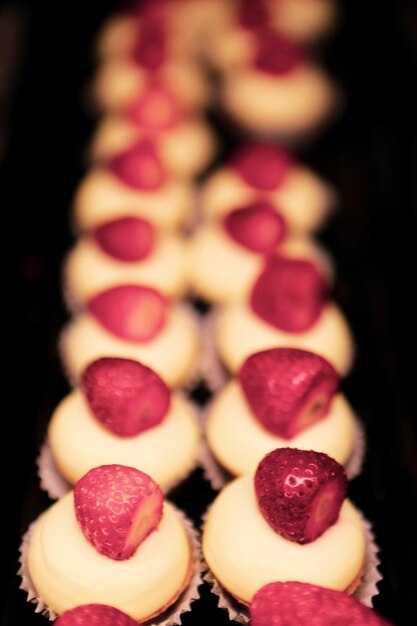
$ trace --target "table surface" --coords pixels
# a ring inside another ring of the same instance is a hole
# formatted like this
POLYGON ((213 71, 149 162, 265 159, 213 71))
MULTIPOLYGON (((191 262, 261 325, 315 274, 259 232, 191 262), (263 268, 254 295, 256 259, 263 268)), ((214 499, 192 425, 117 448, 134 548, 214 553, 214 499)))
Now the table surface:
MULTIPOLYGON (((417 566, 417 497, 416 410, 412 397, 416 372, 413 348, 415 317, 411 297, 415 274, 416 210, 416 97, 410 89, 417 76, 417 6, 410 0, 380 3, 346 3, 344 24, 327 46, 322 60, 344 88, 347 104, 343 117, 311 145, 300 150, 300 156, 335 184, 341 196, 340 210, 322 236, 335 258, 338 272, 334 295, 350 319, 358 346, 354 371, 344 383, 344 389, 365 425, 368 447, 363 473, 350 484, 350 496, 373 523, 379 546, 383 578, 375 605, 378 611, 398 624, 415 624, 415 580, 410 574, 417 566)), ((116 6, 116 1, 89 2, 9 2, 21 25, 21 55, 7 117, 9 132, 2 165, 3 183, 0 193, 5 218, 3 246, 9 239, 12 250, 5 260, 4 310, 7 314, 5 339, 13 337, 13 349, 4 359, 9 376, 3 393, 12 400, 2 422, 7 426, 4 451, 11 450, 3 471, 4 513, 7 526, 4 555, 5 581, 4 626, 46 624, 46 619, 36 614, 18 587, 17 551, 22 531, 51 502, 39 489, 34 462, 53 408, 68 391, 56 352, 58 332, 67 318, 60 296, 60 269, 62 258, 72 241, 68 218, 72 195, 85 169, 83 154, 95 122, 86 105, 86 87, 95 67, 90 48, 100 23, 116 6)), ((197 470, 173 498, 197 524, 214 494, 197 470)), ((229 620, 205 585, 200 599, 183 619, 184 626, 229 624, 229 620)), ((224 135, 226 149, 236 139, 212 111, 208 117, 224 135)))

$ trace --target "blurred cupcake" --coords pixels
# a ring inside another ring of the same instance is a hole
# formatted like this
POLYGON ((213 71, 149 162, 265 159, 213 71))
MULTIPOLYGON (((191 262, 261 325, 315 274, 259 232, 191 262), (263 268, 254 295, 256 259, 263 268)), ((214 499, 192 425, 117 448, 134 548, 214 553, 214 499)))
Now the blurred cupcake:
POLYGON ((119 219, 103 223, 79 238, 67 256, 64 266, 64 291, 69 308, 75 311, 85 306, 86 302, 99 293, 120 284, 140 284, 155 288, 166 296, 176 298, 184 294, 187 288, 186 271, 186 253, 183 240, 178 234, 159 232, 149 221, 136 217, 124 217, 119 219))
POLYGON ((214 156, 216 144, 214 134, 206 122, 199 116, 187 114, 182 108, 178 100, 164 85, 155 81, 149 83, 138 98, 126 111, 105 115, 100 121, 93 137, 90 149, 90 157, 93 162, 98 163, 108 160, 116 154, 132 147, 139 141, 150 136, 154 139, 162 162, 168 173, 180 177, 194 177, 205 169, 214 156))
POLYGON ((199 110, 208 103, 210 92, 206 78, 192 58, 179 54, 173 49, 171 33, 167 18, 160 3, 147 2, 145 11, 140 13, 140 19, 133 17, 118 21, 115 29, 103 37, 101 48, 109 50, 116 48, 123 42, 120 53, 106 53, 99 67, 92 85, 92 96, 97 107, 101 110, 120 111, 132 105, 147 87, 149 81, 156 78, 171 91, 186 110, 199 110))
POLYGON ((148 219, 156 226, 169 229, 177 228, 184 225, 194 210, 195 199, 193 187, 189 181, 176 179, 170 176, 162 159, 155 141, 150 136, 137 141, 134 145, 113 155, 106 163, 92 169, 81 182, 75 195, 73 210, 73 216, 76 228, 81 230, 93 228, 99 224, 129 215, 148 219))
POLYGON ((263 268, 266 256, 277 253, 290 258, 306 259, 316 264, 320 272, 324 273, 328 281, 332 280, 332 263, 325 251, 312 240, 306 237, 288 237, 285 221, 272 205, 264 201, 237 208, 226 215, 224 219, 217 223, 213 222, 203 225, 196 230, 188 245, 188 260, 187 267, 189 284, 192 290, 206 301, 220 304, 247 301, 254 283, 263 268))
POLYGON ((345 375, 352 365, 354 350, 353 338, 347 321, 337 306, 329 300, 328 288, 322 276, 315 265, 306 260, 288 258, 278 255, 266 259, 264 268, 253 286, 248 302, 230 304, 221 310, 216 321, 214 343, 222 361, 231 372, 236 372, 249 355, 262 350, 289 346, 313 352, 327 359, 341 375, 345 375))
POLYGON ((260 201, 268 202, 283 218, 289 233, 303 234, 312 233, 322 227, 335 204, 335 192, 328 184, 306 166, 297 162, 291 154, 281 148, 265 143, 251 143, 241 145, 236 149, 226 164, 214 171, 201 188, 201 209, 205 218, 220 218, 236 208, 260 201))
POLYGON ((169 387, 177 387, 189 381, 193 374, 199 350, 198 332, 194 318, 188 310, 178 305, 171 304, 168 299, 154 289, 139 285, 119 285, 98 294, 87 302, 86 309, 74 318, 64 330, 61 340, 61 352, 63 363, 70 380, 76 384, 85 368, 93 361, 102 357, 122 357, 137 360, 154 370, 169 387))
MULTIPOLYGON (((96 466, 109 463, 123 463, 149 473, 167 491, 186 478, 197 462, 200 436, 196 417, 188 404, 178 393, 171 392, 158 375, 149 368, 136 361, 119 358, 102 358, 91 363, 83 373, 80 385, 62 400, 56 408, 48 426, 47 439, 55 467, 59 473, 70 485, 74 485, 86 472, 96 466)), ((44 475, 44 483, 48 484, 48 476, 44 475)))
POLYGON ((309 138, 330 121, 337 111, 339 102, 339 95, 335 86, 323 70, 311 61, 298 45, 283 35, 273 31, 262 29, 256 33, 256 52, 252 58, 235 66, 223 76, 221 96, 221 105, 230 118, 234 120, 240 128, 255 136, 272 137, 288 143, 294 143, 309 138))

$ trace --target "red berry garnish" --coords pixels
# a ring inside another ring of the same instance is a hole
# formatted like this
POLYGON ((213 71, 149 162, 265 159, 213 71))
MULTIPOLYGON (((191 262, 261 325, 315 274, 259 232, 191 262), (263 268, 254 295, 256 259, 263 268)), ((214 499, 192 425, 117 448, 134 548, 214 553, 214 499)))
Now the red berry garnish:
POLYGON ((125 613, 113 607, 99 604, 86 604, 74 608, 64 612, 56 619, 55 626, 140 626, 136 621, 125 613))
POLYGON ((293 448, 279 448, 266 455, 259 464, 255 474, 255 489, 258 505, 263 516, 272 529, 287 539, 302 544, 312 542, 337 521, 342 503, 346 497, 348 482, 344 467, 326 454, 313 451, 300 450, 293 448))
POLYGON ((244 207, 236 209, 227 214, 224 220, 224 226, 227 232, 232 239, 244 247, 255 253, 266 254, 273 252, 279 243, 283 240, 286 230, 284 219, 274 209, 267 201, 258 201, 244 207))
POLYGON ((168 300, 153 288, 136 285, 121 285, 102 292, 91 299, 88 303, 88 308, 91 314, 112 334, 125 340, 133 342, 146 342, 152 340, 164 326, 168 310, 168 300))
POLYGON ((277 348, 256 353, 248 357, 241 367, 238 376, 244 394, 255 416, 265 429, 282 438, 291 439, 303 430, 313 425, 328 413, 331 402, 338 389, 340 380, 339 375, 331 364, 319 355, 299 349, 289 348, 277 348))
POLYGON ((232 157, 230 161, 230 166, 238 172, 238 173, 248 185, 260 191, 268 192, 277 189, 282 183, 293 165, 294 161, 291 155, 286 151, 275 146, 264 144, 251 143, 241 147, 232 157))
POLYGON ((150 533, 157 528, 163 514, 163 493, 158 484, 148 475, 134 468, 120 465, 105 465, 92 469, 77 482, 74 488, 74 504, 77 520, 84 535, 97 551, 112 559, 123 560, 130 558, 150 533))
POLYGON ((254 284, 250 298, 250 304, 253 311, 263 320, 269 324, 283 331, 295 333, 307 331, 317 321, 328 299, 328 291, 324 279, 314 264, 308 260, 291 258, 276 255, 267 259, 263 270, 254 284))
POLYGON ((163 165, 158 155, 155 143, 149 137, 138 141, 135 145, 117 154, 110 159, 108 163, 108 167, 113 174, 121 181, 128 186, 143 191, 154 191, 160 188, 165 184, 166 176, 163 165))
POLYGON ((371 609, 363 605, 360 601, 344 592, 334 590, 302 582, 272 582, 259 589, 254 595, 250 604, 250 620, 251 626, 390 626, 388 622, 371 609))
POLYGON ((118 260, 126 262, 137 262, 145 259, 151 254, 155 241, 155 230, 152 224, 146 220, 138 217, 125 217, 102 224, 95 229, 92 234, 95 240, 102 250, 110 256, 118 260))
POLYGON ((257 33, 257 42, 258 48, 254 63, 256 68, 266 73, 274 75, 283 75, 292 71, 303 59, 304 55, 301 47, 294 42, 283 35, 267 29, 263 29, 257 33))
POLYGON ((156 426, 162 422, 170 407, 170 392, 167 386, 154 371, 138 362, 130 359, 108 357, 94 361, 87 367, 82 376, 82 389, 91 411, 101 424, 116 435, 124 437, 131 437, 156 426))

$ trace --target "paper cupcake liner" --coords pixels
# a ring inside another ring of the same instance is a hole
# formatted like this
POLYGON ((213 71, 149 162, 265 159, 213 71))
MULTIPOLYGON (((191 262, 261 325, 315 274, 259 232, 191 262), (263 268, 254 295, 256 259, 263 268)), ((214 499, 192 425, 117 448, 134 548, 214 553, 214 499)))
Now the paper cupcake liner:
MULTIPOLYGON (((206 439, 204 437, 200 447, 199 464, 203 471, 203 476, 210 484, 213 489, 219 491, 228 483, 236 477, 219 463, 211 451, 206 439)), ((358 418, 355 418, 354 431, 354 441, 353 450, 348 460, 345 465, 345 470, 350 481, 361 473, 365 456, 366 446, 366 441, 365 432, 362 424, 358 418)), ((206 420, 211 408, 211 403, 197 413, 201 422, 201 426, 204 436, 206 420)))
MULTIPOLYGON (((68 334, 72 325, 77 319, 77 315, 74 315, 68 323, 62 329, 58 339, 58 351, 63 372, 71 387, 75 388, 79 382, 69 366, 66 355, 67 349, 68 334)), ((196 357, 195 361, 178 388, 183 388, 190 391, 199 381, 200 374, 199 369, 200 355, 202 350, 200 344, 199 351, 196 357)), ((196 329, 197 336, 200 336, 201 326, 201 322, 200 317, 194 308, 189 303, 180 301, 179 303, 173 305, 182 311, 187 318, 187 323, 196 329)), ((114 354, 111 356, 118 356, 114 354)))
MULTIPOLYGON (((362 521, 365 529, 366 542, 365 559, 365 568, 361 582, 353 595, 359 601, 366 606, 372 608, 373 604, 372 600, 379 592, 377 584, 383 578, 378 568, 380 561, 378 557, 379 549, 376 543, 371 523, 361 514, 362 521)), ((230 619, 241 624, 249 624, 249 612, 247 607, 239 602, 229 593, 223 588, 209 570, 202 578, 211 585, 211 592, 218 597, 218 607, 227 610, 230 619)))
MULTIPOLYGON (((191 610, 191 604, 200 597, 199 591, 199 587, 203 582, 202 578, 203 564, 199 536, 191 521, 187 518, 183 512, 175 507, 176 512, 181 518, 185 527, 192 551, 194 566, 194 572, 187 587, 173 605, 168 609, 158 616, 146 622, 142 622, 148 626, 179 626, 182 621, 181 615, 191 610)), ((40 613, 52 621, 57 617, 56 613, 48 607, 38 595, 30 576, 27 564, 27 555, 30 538, 37 521, 36 519, 29 527, 23 537, 19 550, 20 554, 18 575, 22 578, 20 588, 27 593, 27 601, 35 605, 35 613, 40 613)))
MULTIPOLYGON (((37 467, 37 471, 40 481, 40 486, 48 495, 53 500, 59 499, 68 493, 74 486, 64 478, 60 473, 54 459, 51 448, 47 440, 42 445, 38 456, 36 460, 37 467)), ((165 495, 177 488, 193 472, 196 467, 200 465, 200 451, 193 461, 180 477, 170 483, 163 488, 165 495)), ((176 392, 181 399, 197 417, 201 429, 201 422, 198 418, 198 410, 193 402, 192 403, 184 393, 176 392)), ((201 441, 202 439, 202 431, 201 433, 201 441)))

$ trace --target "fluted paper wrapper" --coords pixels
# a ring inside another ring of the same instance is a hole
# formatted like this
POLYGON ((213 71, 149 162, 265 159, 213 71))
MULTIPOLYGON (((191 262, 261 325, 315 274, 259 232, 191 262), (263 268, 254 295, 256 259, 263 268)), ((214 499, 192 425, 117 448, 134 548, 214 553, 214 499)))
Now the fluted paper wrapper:
POLYGON ((201 354, 198 366, 199 371, 199 375, 206 383, 211 392, 215 393, 221 390, 230 378, 230 374, 227 371, 218 355, 216 348, 215 335, 215 328, 219 313, 219 309, 213 309, 210 313, 206 314, 202 320, 200 325, 201 329, 200 339, 201 343, 201 354))
MULTIPOLYGON (((211 487, 215 490, 220 490, 229 482, 236 477, 229 472, 217 461, 210 449, 206 440, 204 439, 200 448, 200 453, 199 464, 203 470, 203 475, 210 483, 211 487)), ((361 473, 366 449, 366 439, 364 430, 360 421, 357 417, 355 420, 355 429, 353 450, 348 460, 345 465, 345 470, 350 481, 361 473)), ((200 412, 200 419, 202 423, 203 432, 205 429, 205 423, 210 409, 210 405, 200 412)))
MULTIPOLYGON (((382 578, 378 566, 380 562, 378 557, 379 549, 375 541, 375 537, 372 528, 371 523, 362 516, 362 520, 365 528, 366 542, 365 568, 361 583, 353 595, 357 599, 366 606, 371 607, 373 606, 372 600, 379 592, 377 584, 382 578)), ((204 576, 204 580, 211 584, 211 592, 218 597, 218 607, 224 609, 228 612, 229 618, 241 624, 249 624, 249 612, 247 606, 240 603, 220 585, 211 572, 207 572, 204 576)))
MULTIPOLYGON (((201 548, 197 532, 191 522, 182 511, 176 508, 176 512, 181 518, 185 527, 192 550, 194 565, 194 572, 188 585, 176 602, 162 614, 146 622, 140 622, 149 626, 180 626, 182 620, 181 615, 191 610, 191 603, 200 597, 198 588, 202 583, 202 575, 203 567, 201 553, 201 548)), ((27 593, 27 601, 35 604, 35 613, 40 613, 46 616, 50 621, 54 620, 57 616, 42 600, 37 594, 29 573, 27 563, 27 553, 31 535, 36 524, 36 520, 29 527, 24 535, 19 549, 20 553, 19 562, 20 566, 18 573, 22 579, 20 588, 27 593)))

